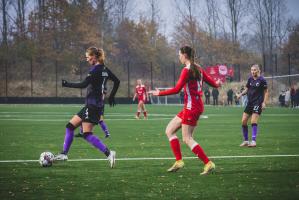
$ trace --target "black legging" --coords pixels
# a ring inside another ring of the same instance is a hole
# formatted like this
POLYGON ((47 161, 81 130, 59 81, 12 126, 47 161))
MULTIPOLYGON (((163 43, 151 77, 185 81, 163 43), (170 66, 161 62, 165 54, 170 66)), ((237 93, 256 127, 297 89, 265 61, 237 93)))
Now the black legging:
POLYGON ((213 105, 218 105, 218 97, 213 97, 213 105))

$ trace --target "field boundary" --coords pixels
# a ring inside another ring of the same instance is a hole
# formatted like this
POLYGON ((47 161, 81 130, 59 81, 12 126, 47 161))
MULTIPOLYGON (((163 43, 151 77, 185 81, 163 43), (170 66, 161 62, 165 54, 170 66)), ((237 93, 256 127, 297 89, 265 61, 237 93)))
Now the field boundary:
MULTIPOLYGON (((299 154, 292 154, 288 155, 250 155, 230 156, 211 156, 208 158, 217 159, 225 159, 244 158, 268 158, 287 157, 299 157, 299 154)), ((171 157, 138 157, 136 158, 118 158, 115 160, 120 161, 135 161, 154 160, 172 160, 175 158, 171 157)), ((38 162, 38 160, 0 160, 0 163, 21 163, 34 162, 38 162)), ((96 161, 107 161, 107 159, 70 159, 66 162, 77 162, 96 161)), ((197 157, 183 157, 183 159, 197 159, 197 157)))

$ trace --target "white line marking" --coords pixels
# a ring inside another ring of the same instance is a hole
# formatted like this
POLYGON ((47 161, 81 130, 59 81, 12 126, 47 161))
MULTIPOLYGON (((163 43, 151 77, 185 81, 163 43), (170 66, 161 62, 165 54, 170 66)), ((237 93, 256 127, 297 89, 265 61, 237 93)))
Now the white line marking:
MULTIPOLYGON (((31 119, 15 118, 8 118, 4 119, 6 118, 1 119, 0 117, 0 121, 30 121, 35 122, 33 121, 42 122, 61 122, 68 121, 68 119, 31 119)), ((105 119, 105 121, 148 121, 148 120, 152 121, 165 120, 169 120, 173 118, 150 118, 146 120, 141 119, 139 120, 133 118, 131 119, 105 119)))
MULTIPOLYGON (((299 157, 299 154, 296 154, 292 155, 247 155, 241 156, 243 155, 237 156, 211 156, 208 158, 219 159, 224 159, 243 158, 266 158, 273 157, 271 158, 284 157, 299 157)), ((170 157, 140 157, 138 158, 118 158, 115 160, 122 161, 133 161, 152 160, 173 160, 176 158, 170 157)), ((34 162, 38 162, 38 160, 0 160, 0 163, 19 163, 34 162)), ((107 159, 70 159, 66 162, 77 162, 96 161, 107 161, 107 159)), ((197 159, 197 157, 183 157, 183 159, 197 159)))
MULTIPOLYGON (((35 117, 38 116, 68 116, 76 114, 76 112, 14 112, 0 111, 0 114, 4 114, 5 115, 0 115, 2 117, 11 117, 16 115, 18 116, 21 114, 25 114, 27 117, 29 113, 30 114, 35 117)), ((271 113, 273 114, 268 113, 264 113, 263 116, 279 117, 284 116, 299 116, 299 113, 271 113)), ((130 116, 134 117, 135 113, 106 113, 105 116, 113 116, 126 117, 130 116)), ((240 116, 237 114, 222 114, 216 113, 218 114, 212 114, 200 115, 203 116, 219 117, 234 116, 240 116)), ((173 116, 177 114, 175 113, 171 114, 153 113, 149 113, 148 116, 158 116, 162 117, 173 116)))

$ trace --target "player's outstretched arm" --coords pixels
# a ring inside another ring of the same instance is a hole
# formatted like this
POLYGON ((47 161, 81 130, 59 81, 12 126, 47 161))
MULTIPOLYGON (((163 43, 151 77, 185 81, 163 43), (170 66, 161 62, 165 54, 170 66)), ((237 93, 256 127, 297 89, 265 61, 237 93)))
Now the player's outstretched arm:
POLYGON ((91 80, 91 76, 89 73, 88 75, 82 82, 76 83, 72 83, 65 80, 62 80, 62 87, 77 88, 86 88, 89 84, 91 80))
POLYGON ((215 88, 217 88, 221 86, 221 81, 219 79, 216 81, 215 81, 203 70, 202 69, 203 77, 203 81, 207 83, 211 86, 215 88))
POLYGON ((246 95, 248 90, 247 86, 242 92, 236 95, 237 99, 240 99, 240 97, 246 95))
MULTIPOLYGON (((163 96, 175 94, 178 94, 182 89, 188 80, 188 73, 189 73, 188 69, 186 69, 184 68, 181 73, 180 77, 174 88, 169 89, 164 91, 160 91, 158 95, 155 96, 163 96)), ((154 92, 153 95, 155 95, 154 92)), ((157 92, 157 89, 156 90, 157 92)))
POLYGON ((151 94, 155 96, 159 96, 160 90, 156 88, 156 90, 152 90, 147 93, 150 94, 151 94))

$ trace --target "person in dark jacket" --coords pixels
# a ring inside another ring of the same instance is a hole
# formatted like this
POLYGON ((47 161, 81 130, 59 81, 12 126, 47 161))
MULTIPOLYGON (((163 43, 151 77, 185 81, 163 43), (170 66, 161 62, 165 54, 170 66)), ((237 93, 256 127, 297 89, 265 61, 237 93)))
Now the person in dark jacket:
POLYGON ((213 88, 212 93, 213 101, 213 105, 218 105, 218 100, 219 92, 217 88, 213 88))

